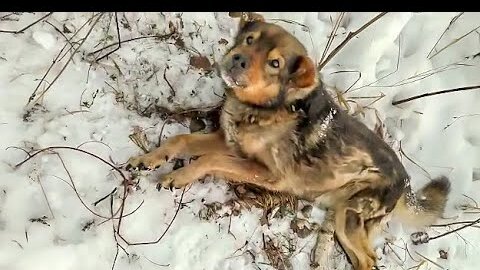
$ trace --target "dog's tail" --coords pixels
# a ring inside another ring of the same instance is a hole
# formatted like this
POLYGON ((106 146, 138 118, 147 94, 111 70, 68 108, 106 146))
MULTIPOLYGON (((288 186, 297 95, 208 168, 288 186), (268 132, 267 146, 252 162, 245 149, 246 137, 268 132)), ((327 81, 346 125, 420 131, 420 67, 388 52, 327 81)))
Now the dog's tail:
POLYGON ((418 227, 423 227, 431 225, 442 216, 446 205, 448 195, 450 191, 450 182, 447 177, 441 176, 431 181, 416 193, 414 193, 409 189, 407 189, 398 202, 394 210, 394 215, 400 217, 402 222, 408 225, 418 227))

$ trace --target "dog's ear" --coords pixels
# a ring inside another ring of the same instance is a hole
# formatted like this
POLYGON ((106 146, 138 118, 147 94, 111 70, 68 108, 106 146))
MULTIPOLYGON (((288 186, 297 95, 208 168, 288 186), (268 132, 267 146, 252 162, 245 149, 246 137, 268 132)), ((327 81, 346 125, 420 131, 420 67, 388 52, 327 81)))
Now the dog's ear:
POLYGON ((250 22, 257 21, 264 22, 265 20, 263 16, 257 13, 251 12, 229 12, 229 16, 233 18, 240 18, 239 27, 239 29, 242 29, 244 25, 248 22, 250 22))
POLYGON ((292 86, 296 88, 304 88, 312 86, 316 83, 317 79, 316 74, 316 69, 314 64, 312 60, 307 56, 300 56, 295 60, 290 76, 290 81, 293 85, 292 86))

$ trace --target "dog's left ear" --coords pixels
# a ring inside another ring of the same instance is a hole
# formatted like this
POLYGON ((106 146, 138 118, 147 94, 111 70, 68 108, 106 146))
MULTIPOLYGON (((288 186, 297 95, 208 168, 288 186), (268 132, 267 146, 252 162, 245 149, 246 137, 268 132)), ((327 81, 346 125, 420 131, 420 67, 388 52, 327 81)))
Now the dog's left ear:
POLYGON ((294 63, 290 77, 290 81, 293 87, 298 88, 304 88, 312 86, 316 83, 317 79, 316 74, 316 69, 314 64, 312 60, 307 56, 299 56, 294 63))
POLYGON ((263 16, 257 13, 251 12, 229 12, 229 16, 233 18, 240 18, 239 27, 239 29, 243 28, 247 22, 252 22, 257 21, 264 22, 265 20, 263 16))

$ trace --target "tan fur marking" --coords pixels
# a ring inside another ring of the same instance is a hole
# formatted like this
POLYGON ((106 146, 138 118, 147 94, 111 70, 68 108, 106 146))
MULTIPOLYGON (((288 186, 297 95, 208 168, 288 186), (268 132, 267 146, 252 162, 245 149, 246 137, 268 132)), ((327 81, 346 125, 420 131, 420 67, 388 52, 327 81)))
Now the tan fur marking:
POLYGON ((267 58, 268 60, 272 60, 277 59, 279 62, 279 68, 282 69, 285 67, 285 60, 280 50, 281 49, 275 48, 269 52, 267 58))
POLYGON ((277 96, 280 90, 280 86, 278 84, 274 84, 266 85, 264 81, 260 81, 259 83, 249 86, 245 88, 235 88, 234 90, 239 100, 243 102, 247 102, 251 104, 259 105, 263 105, 277 96))

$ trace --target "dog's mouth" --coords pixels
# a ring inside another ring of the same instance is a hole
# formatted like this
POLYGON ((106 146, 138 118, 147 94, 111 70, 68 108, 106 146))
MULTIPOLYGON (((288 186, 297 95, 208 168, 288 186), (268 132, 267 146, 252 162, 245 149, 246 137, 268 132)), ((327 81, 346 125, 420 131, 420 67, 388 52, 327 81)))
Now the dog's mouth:
POLYGON ((229 72, 222 69, 221 72, 221 76, 224 81, 228 87, 233 88, 244 88, 248 86, 248 84, 240 74, 240 76, 232 74, 232 72, 229 72))

